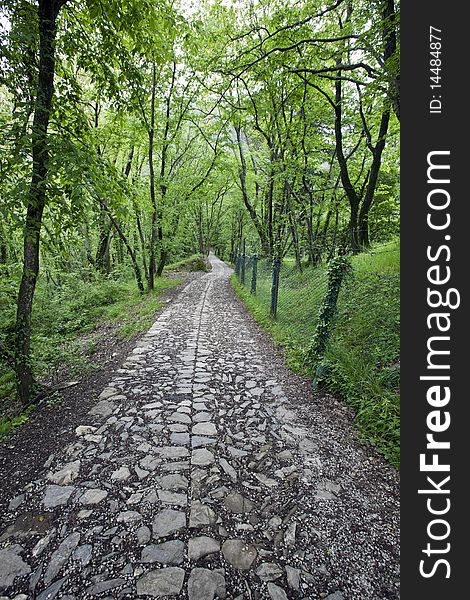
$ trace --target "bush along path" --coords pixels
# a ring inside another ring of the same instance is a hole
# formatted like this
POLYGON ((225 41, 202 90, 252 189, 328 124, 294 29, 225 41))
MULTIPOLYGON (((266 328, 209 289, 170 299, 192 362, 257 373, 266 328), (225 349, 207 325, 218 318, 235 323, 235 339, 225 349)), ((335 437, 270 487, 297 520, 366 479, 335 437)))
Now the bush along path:
POLYGON ((331 397, 312 398, 309 383, 287 371, 275 350, 235 297, 229 283, 230 269, 211 255, 213 270, 190 283, 159 317, 116 373, 75 433, 76 440, 48 458, 41 473, 11 500, 0 531, 0 597, 43 600, 56 598, 187 598, 191 600, 234 599, 284 599, 375 600, 399 597, 399 515, 397 474, 381 457, 355 440, 349 411, 331 397))

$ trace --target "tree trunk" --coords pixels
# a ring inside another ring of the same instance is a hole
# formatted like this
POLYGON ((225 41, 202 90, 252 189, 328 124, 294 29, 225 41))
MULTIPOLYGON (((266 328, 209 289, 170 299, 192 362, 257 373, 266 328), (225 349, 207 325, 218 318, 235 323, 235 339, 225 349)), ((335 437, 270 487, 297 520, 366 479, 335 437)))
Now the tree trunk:
POLYGON ((148 131, 149 144, 148 147, 149 173, 150 194, 152 207, 151 232, 150 241, 149 264, 149 289, 153 291, 156 266, 156 256, 157 224, 157 212, 155 188, 155 177, 153 157, 154 145, 155 106, 156 86, 156 66, 154 62, 152 73, 152 89, 151 104, 150 127, 148 131))
POLYGON ((32 131, 32 167, 31 182, 27 200, 27 209, 24 230, 23 271, 18 295, 15 334, 15 353, 17 384, 18 393, 22 404, 27 405, 31 398, 35 386, 30 358, 31 318, 34 294, 39 270, 39 256, 40 236, 43 213, 46 202, 46 183, 48 172, 48 143, 47 134, 51 111, 54 86, 55 54, 56 22, 58 14, 65 0, 39 0, 39 70, 32 131))
POLYGON ((137 285, 140 293, 144 293, 144 289, 142 279, 141 271, 138 263, 136 254, 132 248, 126 236, 123 231, 121 226, 119 222, 113 215, 107 203, 102 200, 98 198, 100 204, 108 214, 109 218, 119 237, 119 239, 124 245, 131 259, 133 266, 135 274, 137 285))

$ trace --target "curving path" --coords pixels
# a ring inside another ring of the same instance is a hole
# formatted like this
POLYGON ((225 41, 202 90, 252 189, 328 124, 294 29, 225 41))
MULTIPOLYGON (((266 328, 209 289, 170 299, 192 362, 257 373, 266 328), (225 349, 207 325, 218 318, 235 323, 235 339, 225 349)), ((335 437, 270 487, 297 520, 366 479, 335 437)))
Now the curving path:
POLYGON ((164 598, 215 599, 284 599, 373 600, 398 598, 398 477, 380 458, 355 440, 348 411, 331 397, 313 399, 304 381, 286 370, 280 358, 234 296, 228 280, 231 270, 212 255, 213 271, 190 283, 158 318, 99 397, 86 422, 76 429, 76 441, 49 459, 35 481, 25 483, 23 493, 12 500, 0 532, 0 599, 164 598))

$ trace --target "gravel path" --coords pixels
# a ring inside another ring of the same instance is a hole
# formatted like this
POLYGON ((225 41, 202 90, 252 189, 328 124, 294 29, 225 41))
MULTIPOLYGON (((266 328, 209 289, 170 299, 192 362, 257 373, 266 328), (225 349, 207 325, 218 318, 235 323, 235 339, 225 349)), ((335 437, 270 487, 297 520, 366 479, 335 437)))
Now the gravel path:
POLYGON ((372 600, 399 598, 399 507, 398 474, 377 455, 355 439, 349 411, 332 397, 313 397, 307 382, 287 371, 276 352, 235 297, 228 280, 231 270, 211 255, 213 271, 190 283, 159 317, 106 387, 76 433, 76 440, 49 458, 35 481, 27 482, 21 494, 12 499, 0 530, 0 599, 148 598, 231 599, 284 599, 372 600))

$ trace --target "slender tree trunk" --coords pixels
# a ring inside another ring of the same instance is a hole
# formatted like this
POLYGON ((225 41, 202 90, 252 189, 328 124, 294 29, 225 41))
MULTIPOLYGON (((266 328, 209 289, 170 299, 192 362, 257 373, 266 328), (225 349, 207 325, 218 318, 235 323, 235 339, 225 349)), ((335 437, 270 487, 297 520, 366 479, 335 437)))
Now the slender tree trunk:
POLYGON ((156 252, 157 230, 157 210, 155 188, 155 178, 153 154, 154 154, 154 137, 155 115, 156 78, 156 66, 153 62, 152 77, 152 86, 151 105, 150 126, 148 133, 149 142, 148 149, 149 171, 150 194, 152 207, 151 230, 149 260, 149 289, 153 291, 156 266, 156 252))
POLYGON ((66 0, 39 0, 39 70, 32 131, 32 171, 24 230, 23 271, 18 295, 15 334, 15 356, 18 393, 23 406, 28 403, 33 393, 34 381, 30 358, 31 318, 34 294, 39 270, 39 256, 40 236, 43 214, 46 202, 46 183, 48 172, 48 143, 47 134, 51 111, 54 86, 55 54, 56 22, 60 9, 66 0))
POLYGON ((101 205, 107 213, 112 224, 115 230, 118 235, 119 239, 126 248, 127 252, 131 259, 135 273, 136 281, 138 288, 141 293, 144 293, 144 287, 143 285, 141 271, 138 263, 136 254, 129 242, 119 222, 113 215, 107 203, 99 198, 98 199, 101 205))

